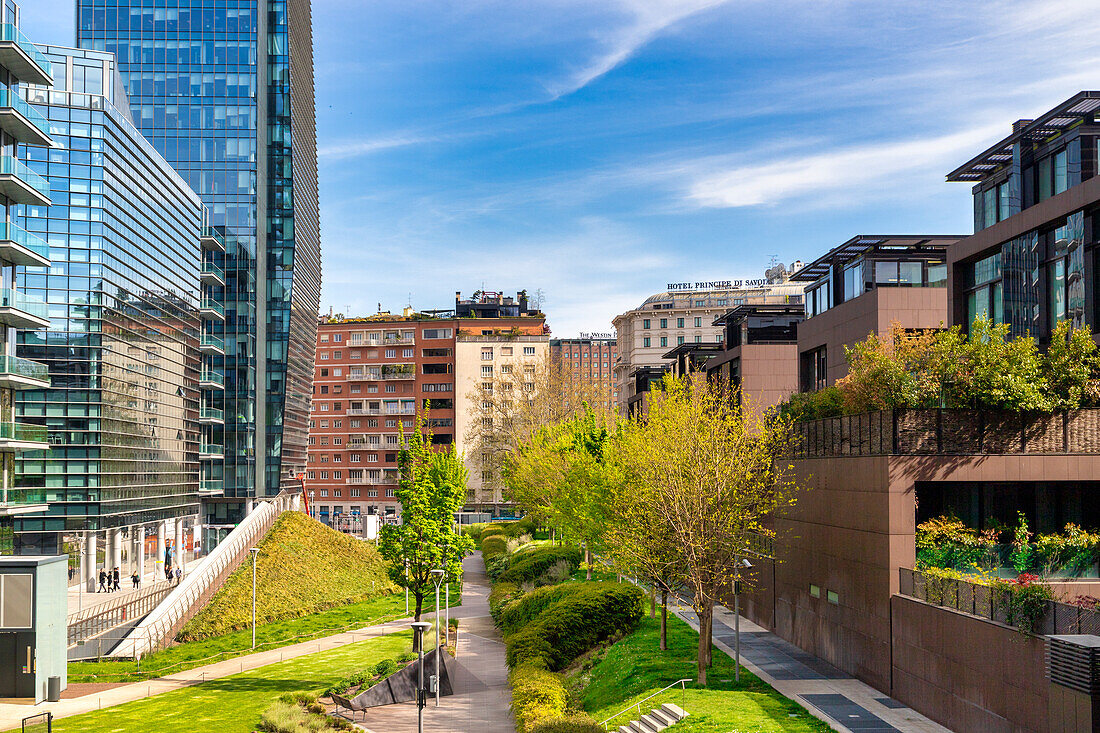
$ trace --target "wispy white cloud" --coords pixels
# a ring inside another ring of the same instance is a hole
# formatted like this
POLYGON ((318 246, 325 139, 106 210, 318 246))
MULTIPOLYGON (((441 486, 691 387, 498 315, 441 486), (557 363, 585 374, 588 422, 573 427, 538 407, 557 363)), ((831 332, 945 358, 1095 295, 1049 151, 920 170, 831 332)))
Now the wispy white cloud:
POLYGON ((403 135, 356 140, 338 141, 318 147, 318 158, 330 160, 339 160, 367 155, 378 152, 432 142, 437 142, 442 138, 429 136, 403 135))
MULTIPOLYGON (((777 204, 790 199, 852 191, 871 196, 885 188, 908 187, 920 173, 932 171, 942 177, 945 167, 978 150, 1005 129, 1001 124, 980 127, 938 137, 868 144, 806 155, 793 156, 706 173, 700 172, 688 186, 686 198, 702 207, 731 208, 777 204)), ((703 160, 695 167, 706 168, 709 164, 703 160)))
POLYGON ((663 32, 680 22, 705 10, 726 4, 730 0, 619 0, 618 4, 627 20, 623 24, 592 32, 600 48, 599 52, 575 68, 567 77, 545 84, 554 100, 577 91, 614 69, 663 32))

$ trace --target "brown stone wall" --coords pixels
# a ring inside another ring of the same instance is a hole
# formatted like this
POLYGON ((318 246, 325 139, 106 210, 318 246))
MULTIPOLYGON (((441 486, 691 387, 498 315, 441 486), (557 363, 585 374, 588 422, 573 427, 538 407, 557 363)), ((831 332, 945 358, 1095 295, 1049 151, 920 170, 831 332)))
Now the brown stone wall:
POLYGON ((895 321, 905 328, 942 328, 948 319, 947 288, 902 288, 882 287, 871 291, 800 323, 798 329, 798 354, 823 346, 827 346, 828 382, 833 383, 847 374, 847 362, 843 348, 864 339, 871 333, 887 333, 895 321))
POLYGON ((746 403, 762 408, 771 407, 785 400, 793 393, 798 391, 798 365, 797 346, 793 344, 748 344, 739 347, 742 388, 746 403))
POLYGON ((953 730, 971 733, 1040 733, 1048 730, 1048 682, 1045 678, 1045 642, 1040 638, 1026 636, 1007 626, 900 596, 891 598, 893 613, 893 697, 953 730))

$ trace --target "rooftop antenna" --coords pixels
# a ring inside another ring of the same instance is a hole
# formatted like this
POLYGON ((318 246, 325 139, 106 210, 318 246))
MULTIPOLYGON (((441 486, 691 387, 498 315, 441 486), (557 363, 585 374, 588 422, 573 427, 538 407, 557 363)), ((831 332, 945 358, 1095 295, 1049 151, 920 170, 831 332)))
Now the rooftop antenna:
POLYGON ((380 315, 382 312, 382 306, 381 302, 378 302, 377 307, 377 311, 380 315))

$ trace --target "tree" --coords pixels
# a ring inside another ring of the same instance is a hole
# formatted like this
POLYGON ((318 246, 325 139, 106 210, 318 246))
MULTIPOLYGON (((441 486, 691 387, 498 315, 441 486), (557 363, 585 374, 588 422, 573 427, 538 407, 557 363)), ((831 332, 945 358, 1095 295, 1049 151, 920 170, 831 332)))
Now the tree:
POLYGON ((558 424, 588 409, 602 419, 608 418, 616 411, 609 384, 583 378, 547 354, 545 358, 509 365, 509 371, 496 370, 492 379, 480 380, 468 396, 472 404, 478 407, 464 436, 468 444, 467 455, 472 469, 483 477, 483 488, 495 494, 499 490, 511 500, 504 472, 508 457, 519 446, 529 441, 544 426, 558 424))
POLYGON ((415 620, 420 621, 424 598, 436 590, 430 571, 443 568, 448 579, 461 576, 461 560, 473 546, 472 538, 455 532, 455 513, 461 509, 466 499, 467 470, 452 446, 445 450, 433 450, 430 432, 423 417, 418 417, 415 429, 407 438, 406 446, 400 451, 398 459, 400 482, 395 494, 402 506, 400 525, 387 525, 382 528, 379 550, 389 564, 388 575, 394 583, 409 590, 415 600, 415 620))
POLYGON ((607 460, 615 429, 616 420, 609 415, 599 416, 584 403, 581 412, 563 420, 540 428, 527 440, 508 453, 504 472, 510 497, 534 517, 554 528, 564 540, 584 544, 588 580, 592 577, 593 552, 602 547, 615 485, 621 482, 612 463, 607 460))
POLYGON ((619 439, 618 463, 629 470, 626 486, 635 485, 650 497, 641 507, 652 514, 654 526, 667 526, 672 544, 681 549, 685 582, 692 594, 692 605, 700 621, 697 680, 704 685, 711 652, 713 608, 721 592, 735 579, 737 562, 746 549, 750 533, 763 531, 763 521, 775 512, 794 503, 796 487, 788 460, 795 438, 791 420, 774 409, 761 410, 751 404, 742 408, 727 384, 711 383, 698 374, 677 378, 667 374, 658 389, 653 391, 645 420, 636 419, 619 439))

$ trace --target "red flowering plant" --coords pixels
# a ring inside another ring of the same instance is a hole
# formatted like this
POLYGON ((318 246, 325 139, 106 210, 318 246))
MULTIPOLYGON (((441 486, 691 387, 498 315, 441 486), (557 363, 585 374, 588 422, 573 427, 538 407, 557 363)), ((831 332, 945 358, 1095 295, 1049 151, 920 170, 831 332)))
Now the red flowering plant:
POLYGON ((995 588, 1001 591, 999 595, 999 605, 1005 615, 1005 622, 1020 629, 1024 633, 1038 634, 1049 610, 1050 604, 1054 599, 1054 593, 1049 585, 1042 583, 1040 576, 1030 573, 1022 573, 1016 578, 1003 581, 995 581, 995 588))

